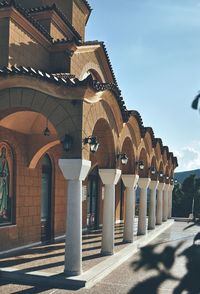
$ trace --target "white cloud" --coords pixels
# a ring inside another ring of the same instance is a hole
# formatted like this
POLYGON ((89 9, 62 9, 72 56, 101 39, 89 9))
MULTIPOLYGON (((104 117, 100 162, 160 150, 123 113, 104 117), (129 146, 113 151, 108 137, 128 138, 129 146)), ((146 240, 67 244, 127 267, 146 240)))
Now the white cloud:
POLYGON ((176 157, 177 155, 179 167, 175 170, 177 171, 185 171, 189 170, 198 169, 200 168, 200 142, 194 142, 189 146, 181 148, 181 150, 173 152, 176 157))

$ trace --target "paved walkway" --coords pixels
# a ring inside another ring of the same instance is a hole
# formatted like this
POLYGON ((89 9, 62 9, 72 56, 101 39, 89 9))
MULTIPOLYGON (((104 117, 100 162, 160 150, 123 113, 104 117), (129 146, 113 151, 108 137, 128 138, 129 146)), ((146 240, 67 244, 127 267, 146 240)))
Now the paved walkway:
MULTIPOLYGON (((134 261, 138 259, 139 255, 138 253, 110 274, 99 283, 90 289, 81 289, 76 291, 64 290, 62 286, 61 289, 54 289, 45 284, 45 287, 30 285, 28 281, 20 285, 19 282, 10 279, 4 280, 0 279, 0 293, 4 294, 19 293, 31 294, 32 293, 55 294, 76 293, 105 293, 126 293, 135 285, 139 282, 155 274, 155 270, 149 271, 148 272, 143 269, 140 271, 133 271, 131 264, 134 261)), ((61 242, 43 247, 37 247, 27 250, 27 254, 20 255, 0 260, 0 267, 14 267, 32 271, 34 269, 44 270, 47 268, 51 270, 60 272, 63 268, 63 256, 64 244, 61 242)), ((192 243, 193 237, 200 228, 198 227, 193 227, 187 230, 183 230, 187 223, 182 223, 176 222, 171 228, 167 230, 155 239, 154 243, 160 243, 159 250, 163 250, 167 246, 175 246, 181 240, 185 241, 184 247, 190 246, 192 243)), ((87 269, 106 257, 100 257, 100 238, 101 232, 96 232, 96 233, 83 236, 83 242, 84 246, 83 251, 84 254, 83 259, 84 268, 87 269), (97 251, 94 259, 93 257, 96 249, 97 251), (87 247, 90 250, 86 250, 87 247)), ((125 246, 122 242, 122 238, 123 226, 118 225, 116 228, 115 240, 117 244, 117 250, 119 250, 121 246, 125 246)), ((163 284, 159 291, 160 294, 172 293, 172 285, 174 288, 174 282, 167 283, 163 284)), ((180 263, 175 264, 173 272, 183 275, 185 274, 184 261, 181 260, 180 263)), ((138 294, 143 294, 142 292, 138 294)))

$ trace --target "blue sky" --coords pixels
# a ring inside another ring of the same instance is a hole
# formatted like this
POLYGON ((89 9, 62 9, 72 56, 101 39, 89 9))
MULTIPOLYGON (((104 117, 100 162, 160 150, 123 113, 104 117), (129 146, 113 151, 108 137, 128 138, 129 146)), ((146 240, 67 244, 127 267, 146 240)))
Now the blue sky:
POLYGON ((86 31, 86 40, 97 40, 105 42, 117 80, 128 109, 138 110, 142 116, 144 125, 152 127, 156 137, 162 138, 164 145, 168 145, 171 151, 178 157, 179 163, 178 171, 200 168, 200 113, 191 109, 191 103, 193 98, 200 89, 200 0, 88 0, 93 9, 86 31))

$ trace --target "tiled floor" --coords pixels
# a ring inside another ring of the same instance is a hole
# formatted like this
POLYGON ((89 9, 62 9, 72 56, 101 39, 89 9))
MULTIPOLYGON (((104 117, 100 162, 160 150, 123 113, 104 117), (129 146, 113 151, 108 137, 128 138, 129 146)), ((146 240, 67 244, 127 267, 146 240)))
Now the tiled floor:
MULTIPOLYGON (((140 252, 130 258, 124 263, 89 290, 85 289, 81 289, 77 291, 70 291, 63 287, 59 289, 55 286, 34 284, 28 283, 20 283, 20 280, 15 281, 11 278, 6 280, 0 279, 0 294, 12 294, 17 293, 22 294, 36 294, 40 293, 45 294, 63 294, 71 293, 98 294, 102 293, 107 294, 113 293, 120 294, 125 294, 129 292, 133 286, 136 286, 139 282, 146 281, 156 274, 154 270, 146 269, 145 268, 138 271, 133 270, 133 262, 137 261, 140 257, 140 252)), ((198 225, 186 230, 184 229, 189 224, 176 222, 172 226, 155 239, 152 244, 158 244, 158 249, 160 252, 169 246, 177 246, 181 240, 185 242, 180 249, 180 252, 186 248, 191 246, 193 241, 194 236, 200 229, 198 225)), ((57 249, 53 250, 50 245, 42 248, 36 247, 29 250, 36 250, 31 252, 28 251, 26 255, 16 257, 14 260, 13 266, 18 267, 27 256, 38 258, 49 254, 50 255, 54 254, 56 251, 62 253, 64 248, 58 248, 59 246, 63 246, 63 243, 59 242, 51 246, 57 246, 57 249), (19 258, 19 264, 16 263, 19 258)), ((182 277, 186 274, 185 262, 182 258, 178 259, 172 269, 172 273, 176 276, 182 277)), ((173 288, 176 286, 177 282, 168 281, 160 285, 157 293, 162 294, 169 294, 173 293, 173 288)), ((97 246, 100 232, 96 232, 96 234, 83 235, 83 243, 90 248, 90 241, 97 241, 97 243, 92 242, 91 244, 97 244, 93 247, 97 246)), ((115 236, 120 237, 122 228, 121 226, 117 226, 116 230, 120 234, 115 236)), ((140 294, 156 293, 147 291, 143 292, 140 291, 140 294)), ((3 266, 8 266, 5 261, 1 260, 3 266)), ((91 255, 92 249, 87 251, 91 253, 87 256, 91 255)), ((10 265, 12 265, 11 258, 10 260, 10 265)), ((115 240, 119 242, 120 238, 115 240)), ((83 262, 86 266, 85 259, 83 262)), ((93 249, 98 251, 99 249, 93 249)), ((137 291, 132 293, 138 293, 137 291)))
MULTIPOLYGON (((62 273, 64 270, 64 258, 65 244, 63 240, 51 244, 32 247, 23 251, 16 255, 12 254, 9 255, 4 258, 0 258, 0 268, 10 268, 24 271, 22 273, 36 271, 58 273, 62 273)), ((102 231, 99 230, 88 233, 84 233, 82 239, 83 251, 83 272, 89 269, 98 263, 106 259, 106 257, 101 255, 101 239, 102 231)), ((117 224, 115 227, 115 253, 126 246, 123 242, 123 224, 117 224)), ((136 224, 135 226, 135 235, 136 233, 136 224)))

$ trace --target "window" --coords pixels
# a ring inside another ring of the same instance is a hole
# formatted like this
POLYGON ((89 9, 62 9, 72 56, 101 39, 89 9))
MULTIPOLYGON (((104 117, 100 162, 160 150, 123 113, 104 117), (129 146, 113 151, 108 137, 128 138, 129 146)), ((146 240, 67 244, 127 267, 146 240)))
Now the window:
POLYGON ((11 224, 13 220, 13 205, 14 201, 13 188, 13 154, 11 149, 8 144, 4 142, 0 142, 0 226, 3 225, 11 224))

